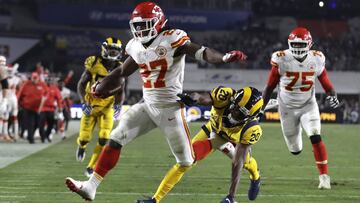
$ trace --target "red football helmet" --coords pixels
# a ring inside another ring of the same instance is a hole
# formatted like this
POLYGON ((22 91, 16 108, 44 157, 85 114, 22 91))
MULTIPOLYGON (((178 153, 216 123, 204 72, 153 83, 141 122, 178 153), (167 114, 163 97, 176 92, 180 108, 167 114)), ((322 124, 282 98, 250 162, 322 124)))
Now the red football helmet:
POLYGON ((133 34, 134 38, 138 40, 142 43, 146 43, 157 36, 161 31, 161 30, 166 24, 167 20, 162 10, 159 6, 152 2, 144 2, 137 5, 134 10, 131 16, 130 22, 129 22, 132 34, 133 34))
POLYGON ((289 48, 295 58, 302 58, 307 55, 313 43, 312 41, 312 37, 309 31, 305 28, 301 27, 297 27, 291 32, 288 38, 288 42, 289 48))

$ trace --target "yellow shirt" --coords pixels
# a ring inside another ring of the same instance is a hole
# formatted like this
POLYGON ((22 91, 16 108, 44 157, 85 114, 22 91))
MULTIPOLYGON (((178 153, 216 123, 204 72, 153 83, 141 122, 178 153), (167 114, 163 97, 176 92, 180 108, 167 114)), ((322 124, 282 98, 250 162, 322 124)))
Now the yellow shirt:
POLYGON ((260 138, 262 134, 262 130, 257 120, 255 119, 248 121, 241 125, 232 125, 226 117, 229 113, 228 108, 230 105, 232 96, 237 92, 231 88, 223 87, 220 86, 214 89, 211 93, 211 97, 213 104, 211 111, 211 119, 210 117, 211 130, 221 137, 227 140, 236 144, 240 143, 245 144, 255 144, 260 138))
MULTIPOLYGON (((86 91, 85 97, 85 101, 87 102, 94 107, 94 106, 107 107, 112 107, 114 103, 115 99, 114 96, 112 96, 105 98, 94 98, 91 93, 91 86, 97 81, 103 78, 108 75, 111 71, 111 69, 109 72, 102 62, 103 59, 101 57, 91 56, 85 60, 85 68, 91 75, 91 80, 87 83, 85 91, 86 91)), ((120 66, 121 62, 119 62, 120 66)))

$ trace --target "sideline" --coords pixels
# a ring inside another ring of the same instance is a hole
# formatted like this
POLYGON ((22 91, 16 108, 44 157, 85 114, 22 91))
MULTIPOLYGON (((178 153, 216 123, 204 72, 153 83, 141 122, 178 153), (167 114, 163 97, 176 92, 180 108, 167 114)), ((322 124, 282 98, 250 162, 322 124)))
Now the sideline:
MULTIPOLYGON (((35 144, 30 144, 26 141, 28 140, 21 139, 14 143, 12 143, 0 142, 0 169, 4 168, 9 165, 30 155, 39 151, 40 151, 61 141, 60 135, 56 134, 55 134, 51 143, 41 143, 39 139, 35 140, 35 144)), ((73 135, 78 131, 80 122, 77 120, 73 120, 69 122, 68 130, 66 133, 67 138, 68 138, 73 135)))

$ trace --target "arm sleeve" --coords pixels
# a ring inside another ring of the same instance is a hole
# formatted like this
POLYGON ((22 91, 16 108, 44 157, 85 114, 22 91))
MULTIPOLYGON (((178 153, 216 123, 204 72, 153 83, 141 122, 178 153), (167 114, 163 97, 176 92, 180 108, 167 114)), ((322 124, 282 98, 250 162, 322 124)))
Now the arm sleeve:
POLYGON ((332 92, 334 89, 334 88, 328 76, 326 69, 324 67, 324 69, 320 75, 318 77, 319 81, 321 84, 323 88, 326 93, 332 92))
POLYGON ((278 84, 280 79, 280 75, 278 69, 278 67, 273 65, 270 72, 268 77, 267 86, 272 89, 275 89, 278 84))
POLYGON ((182 46, 187 43, 190 42, 190 39, 185 31, 177 29, 172 29, 174 30, 168 30, 162 33, 165 35, 169 35, 169 38, 171 45, 172 48, 176 48, 182 46))

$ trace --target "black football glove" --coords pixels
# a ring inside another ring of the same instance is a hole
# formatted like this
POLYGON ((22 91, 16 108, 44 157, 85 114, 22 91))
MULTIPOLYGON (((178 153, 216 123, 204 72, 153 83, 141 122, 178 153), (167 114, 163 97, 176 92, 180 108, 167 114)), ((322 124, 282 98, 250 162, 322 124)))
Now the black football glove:
POLYGON ((189 94, 185 93, 180 93, 182 94, 177 94, 177 95, 180 99, 181 100, 177 100, 182 102, 186 105, 189 106, 193 106, 197 103, 196 102, 189 94))
POLYGON ((327 96, 326 98, 326 102, 330 107, 334 109, 338 107, 339 106, 339 102, 337 98, 337 96, 327 96))

